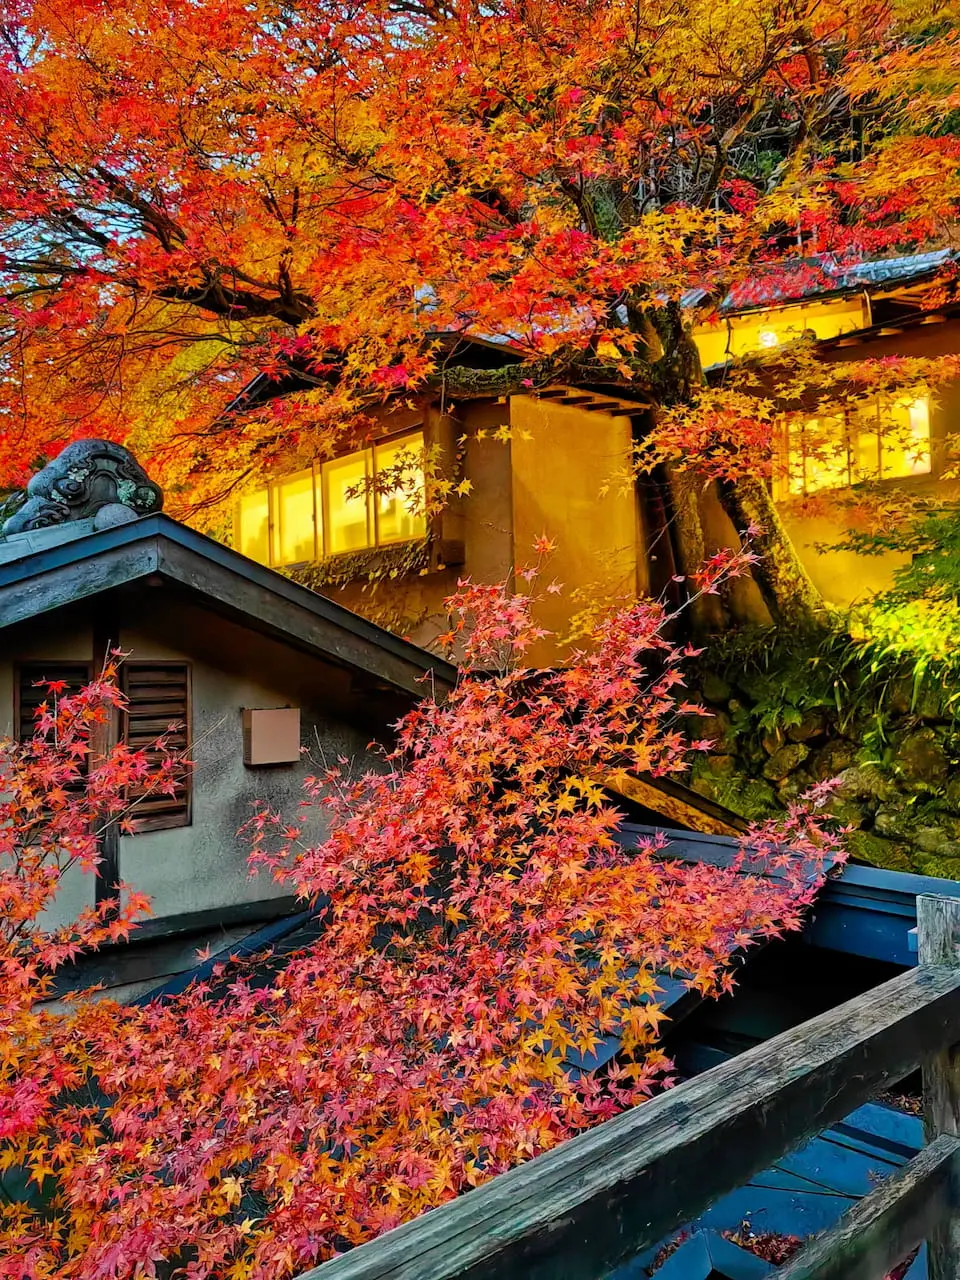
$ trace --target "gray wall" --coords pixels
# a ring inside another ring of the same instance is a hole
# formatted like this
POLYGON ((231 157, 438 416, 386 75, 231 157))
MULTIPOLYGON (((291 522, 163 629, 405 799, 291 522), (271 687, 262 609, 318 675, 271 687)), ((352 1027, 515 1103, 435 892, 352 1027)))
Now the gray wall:
MULTIPOLYGON (((154 916, 164 916, 283 896, 292 889, 264 874, 251 878, 247 866, 247 842, 236 834, 259 800, 268 802, 296 821, 303 777, 346 755, 358 771, 377 765, 378 758, 367 749, 372 735, 384 733, 398 709, 355 686, 349 673, 255 633, 159 588, 126 593, 116 606, 121 621, 119 644, 137 660, 181 659, 191 663, 193 757, 194 765, 192 820, 188 826, 120 838, 120 878, 151 896, 154 916), (302 741, 309 753, 300 764, 249 769, 242 761, 242 712, 243 708, 300 706, 302 741)), ((92 656, 92 620, 85 609, 72 608, 0 632, 0 736, 12 733, 15 662, 41 659, 90 660, 92 656)), ((58 899, 57 918, 72 919, 81 905, 94 901, 91 877, 71 874, 58 899)), ((315 813, 308 835, 313 840, 323 835, 322 819, 315 813)))

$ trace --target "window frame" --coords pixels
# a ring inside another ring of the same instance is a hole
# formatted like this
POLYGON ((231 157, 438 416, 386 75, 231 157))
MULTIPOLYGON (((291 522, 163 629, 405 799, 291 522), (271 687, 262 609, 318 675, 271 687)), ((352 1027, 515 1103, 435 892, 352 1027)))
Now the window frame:
MULTIPOLYGON (((267 534, 268 568, 290 568, 310 563, 380 551, 417 542, 429 536, 429 522, 424 519, 425 527, 421 534, 412 537, 381 540, 380 517, 376 486, 378 449, 402 445, 404 440, 419 437, 422 449, 426 446, 425 425, 422 421, 376 439, 363 447, 311 465, 267 482, 266 486, 249 492, 267 494, 268 524, 267 534), (367 540, 364 546, 341 551, 329 551, 331 526, 327 493, 327 465, 364 456, 370 457, 367 494, 367 540), (314 545, 313 560, 286 561, 282 559, 282 512, 280 492, 283 485, 292 479, 312 474, 314 545)), ((234 523, 234 546, 242 550, 242 504, 238 501, 235 508, 234 523)))
MULTIPOLYGON (((130 697, 127 675, 128 668, 133 669, 146 667, 183 668, 185 692, 184 703, 184 750, 189 758, 193 743, 192 723, 193 715, 193 665, 190 661, 178 659, 138 659, 123 663, 120 669, 121 689, 129 706, 130 697)), ((194 793, 193 780, 194 771, 191 763, 186 768, 184 777, 185 801, 181 812, 155 814, 138 818, 136 804, 130 809, 130 826, 134 835, 158 831, 180 829, 192 826, 194 793)), ((129 734, 130 722, 127 706, 121 711, 119 740, 129 747, 129 734)))

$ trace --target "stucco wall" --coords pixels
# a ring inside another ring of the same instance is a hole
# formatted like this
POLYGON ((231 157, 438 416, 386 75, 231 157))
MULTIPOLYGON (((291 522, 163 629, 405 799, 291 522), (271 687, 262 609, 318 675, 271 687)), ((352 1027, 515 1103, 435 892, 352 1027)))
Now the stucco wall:
MULTIPOLYGON (((259 799, 281 808, 295 821, 303 776, 342 755, 356 761, 356 768, 371 767, 377 760, 366 750, 373 734, 384 733, 397 707, 378 703, 353 687, 349 674, 172 596, 164 589, 127 594, 118 604, 121 614, 120 645, 137 660, 178 659, 191 663, 194 780, 192 821, 189 826, 120 837, 120 878, 151 895, 154 915, 165 916, 282 896, 292 890, 264 876, 248 877, 245 844, 237 833, 259 799), (242 708, 300 706, 302 741, 311 755, 299 765, 247 768, 242 761, 242 708)), ((0 633, 0 731, 12 730, 14 665, 17 660, 52 658, 90 661, 93 652, 89 619, 78 610, 65 610, 0 633)), ((72 919, 81 905, 94 901, 92 878, 73 876, 61 891, 57 918, 72 919)), ((322 823, 315 817, 307 835, 322 835, 322 823)))
MULTIPOLYGON (((514 542, 517 567, 532 561, 534 540, 543 533, 557 544, 546 575, 564 585, 561 595, 548 595, 538 606, 538 620, 558 637, 567 633, 571 607, 571 592, 580 592, 583 604, 633 601, 638 589, 639 524, 634 485, 627 478, 632 459, 632 432, 629 418, 517 395, 510 400, 514 542)), ((550 664, 565 652, 555 641, 546 641, 529 654, 532 663, 550 664)))

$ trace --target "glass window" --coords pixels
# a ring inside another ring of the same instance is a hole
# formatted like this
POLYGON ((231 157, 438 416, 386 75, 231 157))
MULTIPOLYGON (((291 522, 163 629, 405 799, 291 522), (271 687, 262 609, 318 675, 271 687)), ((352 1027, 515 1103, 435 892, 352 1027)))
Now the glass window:
POLYGON ((238 542, 240 553, 262 564, 268 564, 270 560, 269 510, 268 491, 264 489, 244 496, 240 499, 238 515, 238 542))
POLYGON ((879 477, 880 441, 878 407, 875 401, 852 413, 852 433, 854 438, 855 472, 853 480, 863 482, 874 481, 879 477))
POLYGON ((811 493, 825 489, 839 487, 849 483, 849 463, 848 444, 844 417, 824 416, 807 420, 803 425, 802 431, 804 464, 804 492, 811 493))
POLYGON ((928 395, 911 392, 897 398, 875 397, 845 414, 790 420, 786 432, 787 454, 782 491, 789 495, 809 494, 861 482, 901 479, 913 475, 929 474, 931 469, 929 407, 928 395))
POLYGON ((285 565, 296 564, 316 558, 317 547, 314 507, 314 488, 313 473, 312 469, 284 479, 276 485, 279 529, 278 563, 285 565))
POLYGON ((927 396, 903 396, 891 405, 886 422, 881 421, 882 439, 881 462, 881 478, 892 478, 909 475, 929 474, 931 468, 930 445, 929 401, 927 396))
POLYGON ((423 434, 418 430, 284 478, 240 499, 237 508, 236 543, 241 553, 266 565, 283 566, 298 564, 318 558, 416 539, 425 536, 423 434))
POLYGON ((329 555, 366 548, 371 545, 372 522, 370 518, 371 499, 370 486, 371 450, 365 451, 323 463, 323 489, 325 524, 325 552, 329 555))
POLYGON ((376 483, 375 504, 378 545, 410 540, 424 536, 426 525, 424 509, 424 476, 422 465, 423 437, 419 432, 392 442, 377 445, 375 451, 376 483))

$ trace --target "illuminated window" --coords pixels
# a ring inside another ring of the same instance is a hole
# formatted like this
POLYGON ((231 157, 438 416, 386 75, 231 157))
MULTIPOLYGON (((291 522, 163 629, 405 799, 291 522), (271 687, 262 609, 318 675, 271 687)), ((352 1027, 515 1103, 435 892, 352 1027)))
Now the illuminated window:
POLYGON ((332 555, 365 548, 373 545, 369 480, 371 472, 371 450, 365 451, 322 464, 324 510, 327 516, 326 554, 332 555))
POLYGON ((695 326, 693 334, 704 368, 735 358, 770 352, 787 345, 808 334, 822 340, 858 330, 871 324, 869 310, 862 296, 825 300, 811 300, 787 304, 767 310, 732 314, 695 326))
POLYGON ((275 486, 278 527, 278 562, 284 564, 298 563, 314 558, 316 541, 315 488, 312 469, 284 479, 275 486))
POLYGON ((376 484, 375 503, 377 541, 380 545, 412 540, 425 535, 425 517, 423 509, 424 475, 422 468, 422 438, 418 437, 419 447, 411 447, 411 437, 378 445, 375 449, 376 484))
POLYGON ((270 536, 269 503, 267 490, 261 490, 244 496, 240 500, 237 523, 239 532, 238 545, 242 554, 261 563, 270 563, 270 536))
POLYGON ((888 424, 881 424, 880 477, 885 479, 908 475, 928 475, 931 469, 930 446, 929 402, 927 395, 917 396, 907 395, 896 400, 891 407, 888 424))
POLYGON ((929 400, 925 392, 915 389, 896 398, 880 395, 840 414, 805 418, 794 416, 786 421, 786 475, 782 478, 781 491, 785 496, 806 495, 859 483, 901 479, 912 476, 929 474, 931 470, 929 400))
POLYGON ((283 478, 241 499, 236 511, 236 544, 242 553, 264 564, 290 565, 353 551, 412 540, 424 536, 427 526, 423 509, 424 477, 422 466, 423 434, 415 431, 283 478))

